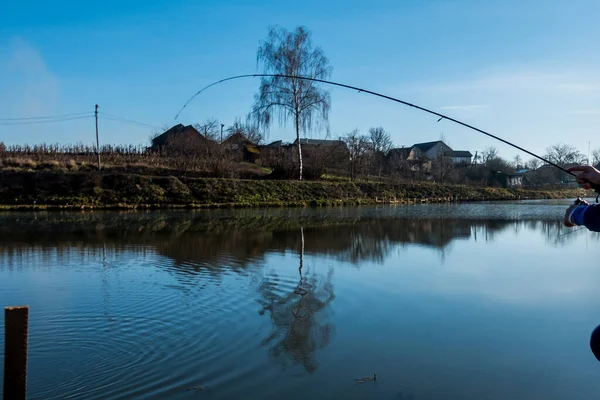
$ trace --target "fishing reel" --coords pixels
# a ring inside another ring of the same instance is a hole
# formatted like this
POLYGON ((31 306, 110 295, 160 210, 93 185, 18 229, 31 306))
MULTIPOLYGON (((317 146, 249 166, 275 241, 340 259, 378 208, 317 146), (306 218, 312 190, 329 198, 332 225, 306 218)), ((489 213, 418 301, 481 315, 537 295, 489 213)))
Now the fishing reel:
MULTIPOLYGON (((586 180, 586 182, 590 187, 591 189, 595 191, 596 195, 596 203, 599 203, 600 201, 600 184, 598 184, 592 183, 586 180)), ((575 204, 580 204, 576 202, 580 201, 578 200, 584 201, 579 198, 575 201, 575 204)), ((589 204, 584 204, 587 205, 589 204)))
POLYGON ((578 197, 574 202, 574 205, 581 206, 579 205, 583 205, 587 206, 590 204, 587 201, 582 199, 583 198, 578 197))
POLYGON ((591 188, 595 191, 596 195, 596 203, 599 203, 600 201, 600 184, 590 184, 591 188))
MULTIPOLYGON (((591 188, 595 191, 596 195, 596 203, 600 203, 600 184, 593 184, 588 182, 591 188)), ((577 198, 574 203, 576 205, 589 205, 589 203, 581 198, 577 198)))

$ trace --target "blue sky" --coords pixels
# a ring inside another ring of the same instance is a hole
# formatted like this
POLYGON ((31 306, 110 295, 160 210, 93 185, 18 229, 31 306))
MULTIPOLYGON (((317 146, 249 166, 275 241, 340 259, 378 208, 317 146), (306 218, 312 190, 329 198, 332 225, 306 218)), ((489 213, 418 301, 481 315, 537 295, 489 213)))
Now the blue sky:
MULTIPOLYGON (((4 2, 0 9, 0 119, 91 112, 96 102, 103 112, 160 128, 175 123, 195 123, 213 116, 227 125, 248 112, 259 83, 256 79, 230 82, 214 87, 194 100, 175 122, 174 117, 185 101, 202 86, 227 76, 257 72, 256 52, 259 41, 266 37, 268 26, 276 24, 291 29, 302 24, 312 31, 314 44, 321 46, 334 68, 331 79, 381 92, 445 113, 510 140, 535 152, 542 152, 549 143, 563 142, 575 145, 586 154, 589 141, 593 149, 600 147, 600 24, 596 23, 600 8, 599 0, 560 0, 498 1, 484 0, 322 1, 168 1, 108 0, 100 3, 73 1, 4 2)), ((366 133, 369 127, 382 126, 390 132, 396 146, 439 139, 442 134, 453 148, 480 151, 488 145, 497 146, 503 156, 511 158, 519 153, 506 145, 459 126, 385 100, 338 88, 332 90, 332 109, 330 117, 331 136, 336 137, 356 128, 366 133)), ((9 125, 0 120, 0 141, 7 143, 94 143, 93 118, 48 124, 9 125)), ((103 119, 99 120, 102 143, 147 143, 153 128, 103 119)), ((267 140, 293 140, 292 128, 273 125, 267 140)), ((314 132, 308 136, 321 138, 324 133, 314 132)))

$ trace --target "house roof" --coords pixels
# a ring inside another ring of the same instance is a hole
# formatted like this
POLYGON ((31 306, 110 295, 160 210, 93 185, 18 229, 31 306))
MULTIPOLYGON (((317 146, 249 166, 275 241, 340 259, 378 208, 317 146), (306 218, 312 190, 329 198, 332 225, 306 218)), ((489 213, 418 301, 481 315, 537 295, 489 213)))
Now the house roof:
POLYGON ((283 141, 282 140, 279 140, 272 142, 266 145, 265 147, 281 147, 283 145, 283 141))
MULTIPOLYGON (((330 146, 335 146, 344 145, 345 147, 345 142, 341 140, 333 140, 315 139, 301 138, 301 144, 304 145, 309 145, 330 146)), ((297 145, 298 141, 297 138, 294 142, 294 145, 297 145)))
POLYGON ((395 148, 391 149, 388 153, 389 156, 400 157, 398 158, 404 159, 408 158, 413 148, 405 147, 403 148, 395 148))
POLYGON ((246 138, 242 133, 238 132, 231 134, 223 141, 223 144, 251 144, 251 141, 246 138))
POLYGON ((194 132, 200 137, 204 139, 205 137, 201 134, 191 125, 184 126, 183 124, 179 124, 172 127, 163 133, 152 139, 152 144, 156 146, 160 146, 164 145, 168 137, 174 135, 178 135, 182 134, 186 132, 194 132))
POLYGON ((471 153, 468 151, 458 150, 454 150, 456 151, 452 151, 451 156, 454 157, 472 157, 472 153, 471 153))
POLYGON ((436 141, 428 142, 414 144, 413 147, 416 147, 420 149, 421 151, 426 152, 432 148, 436 145, 440 143, 446 144, 442 141, 438 141, 440 140, 436 141))

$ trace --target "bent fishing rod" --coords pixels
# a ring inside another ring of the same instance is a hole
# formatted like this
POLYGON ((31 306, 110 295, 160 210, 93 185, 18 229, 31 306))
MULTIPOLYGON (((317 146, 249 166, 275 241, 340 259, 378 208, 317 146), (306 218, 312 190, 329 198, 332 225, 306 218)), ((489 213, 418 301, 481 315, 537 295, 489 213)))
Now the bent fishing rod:
MULTIPOLYGON (((483 134, 511 146, 544 162, 572 176, 577 177, 577 175, 570 171, 549 160, 519 146, 495 135, 456 119, 426 108, 421 106, 380 93, 350 85, 322 79, 294 75, 280 74, 266 74, 246 74, 229 77, 212 83, 199 90, 184 104, 175 117, 176 120, 189 103, 206 90, 218 84, 228 81, 245 78, 269 77, 280 78, 305 80, 354 90, 360 93, 366 93, 402 104, 433 115, 439 117, 438 121, 447 120, 483 134)), ((600 196, 600 185, 590 183, 590 185, 600 196)))

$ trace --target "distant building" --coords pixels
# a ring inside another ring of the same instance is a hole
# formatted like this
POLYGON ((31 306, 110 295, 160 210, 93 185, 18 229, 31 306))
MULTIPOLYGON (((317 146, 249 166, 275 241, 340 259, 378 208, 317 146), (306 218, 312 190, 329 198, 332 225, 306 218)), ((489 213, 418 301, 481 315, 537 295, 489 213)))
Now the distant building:
MULTIPOLYGON (((308 146, 331 147, 337 147, 342 148, 342 147, 347 149, 346 143, 341 140, 337 140, 315 139, 301 138, 301 146, 308 146)), ((298 138, 293 142, 294 146, 298 144, 298 138)))
POLYGON ((164 154, 170 154, 193 153, 211 149, 216 143, 198 132, 193 126, 189 125, 185 126, 181 124, 178 124, 152 139, 151 150, 164 154))
POLYGON ((511 188, 517 187, 521 187, 523 184, 523 174, 521 173, 512 173, 510 174, 506 174, 506 187, 511 188))
POLYGON ((432 142, 427 142, 414 144, 412 147, 416 147, 422 152, 424 156, 431 160, 433 160, 442 154, 448 156, 454 151, 442 141, 434 141, 432 142))
POLYGON ((282 147, 284 144, 282 140, 279 140, 275 141, 261 147, 266 147, 273 148, 282 147))
POLYGON ((468 151, 454 151, 454 149, 451 153, 451 156, 454 164, 466 164, 468 165, 472 163, 472 159, 473 155, 468 151))
POLYGON ((388 158, 393 159, 404 161, 417 161, 423 158, 423 152, 417 147, 405 147, 401 148, 397 148, 391 149, 388 153, 388 158))
MULTIPOLYGON (((350 158, 350 152, 345 142, 341 140, 335 140, 315 139, 301 138, 301 144, 303 159, 307 167, 311 167, 319 169, 326 169, 347 170, 350 158)), ((296 152, 298 141, 296 138, 291 147, 291 151, 296 152)))
POLYGON ((261 153, 258 145, 250 140, 240 132, 237 132, 230 135, 223 141, 222 146, 226 149, 238 154, 240 158, 244 161, 253 163, 257 160, 261 153))
POLYGON ((451 158, 454 164, 471 164, 473 155, 469 151, 459 150, 454 150, 442 141, 434 141, 430 142, 417 143, 410 147, 398 148, 390 150, 391 157, 389 158, 398 161, 432 161, 442 155, 451 158))
POLYGON ((490 171, 487 183, 489 187, 490 186, 500 187, 507 188, 512 188, 519 187, 523 186, 523 173, 517 173, 498 171, 490 171))

